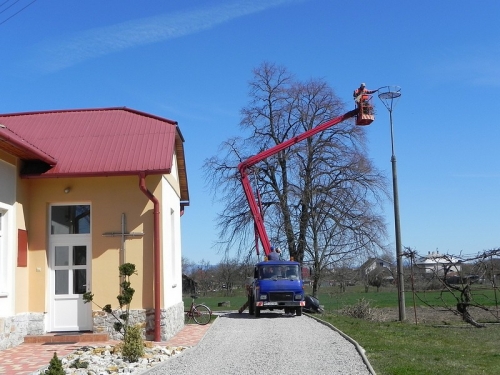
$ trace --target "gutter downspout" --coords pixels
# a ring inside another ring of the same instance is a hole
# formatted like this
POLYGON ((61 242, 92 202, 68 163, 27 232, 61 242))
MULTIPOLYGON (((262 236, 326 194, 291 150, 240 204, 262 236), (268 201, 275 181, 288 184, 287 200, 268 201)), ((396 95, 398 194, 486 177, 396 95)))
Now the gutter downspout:
POLYGON ((139 172, 139 186, 142 191, 154 205, 154 221, 153 246, 154 256, 153 260, 154 264, 154 308, 155 312, 154 323, 154 342, 161 342, 160 309, 160 290, 161 286, 160 267, 160 212, 158 199, 147 189, 145 179, 145 172, 139 172))

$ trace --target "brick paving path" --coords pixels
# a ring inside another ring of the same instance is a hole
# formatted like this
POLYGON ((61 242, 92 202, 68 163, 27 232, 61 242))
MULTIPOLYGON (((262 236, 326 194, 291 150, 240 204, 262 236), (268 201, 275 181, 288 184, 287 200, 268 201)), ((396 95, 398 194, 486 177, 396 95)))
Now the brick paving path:
MULTIPOLYGON (((16 347, 0 351, 0 374, 5 375, 29 375, 47 365, 48 365, 55 351, 60 359, 79 348, 86 345, 97 345, 116 344, 117 341, 101 342, 58 343, 40 344, 24 343, 16 347)), ((203 337, 208 329, 210 328, 211 324, 202 326, 194 324, 185 325, 178 334, 168 341, 160 343, 160 345, 169 346, 184 346, 188 347, 195 346, 203 337)))

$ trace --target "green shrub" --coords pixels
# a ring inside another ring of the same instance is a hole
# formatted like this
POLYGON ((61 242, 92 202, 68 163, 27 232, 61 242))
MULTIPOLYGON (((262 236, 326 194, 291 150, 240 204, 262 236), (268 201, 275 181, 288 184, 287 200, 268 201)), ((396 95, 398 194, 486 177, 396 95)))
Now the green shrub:
POLYGON ((77 368, 75 369, 84 368, 88 368, 89 363, 85 361, 80 361, 80 359, 78 358, 68 367, 73 368, 77 368))
POLYGON ((144 342, 142 336, 142 329, 141 325, 137 325, 133 326, 127 326, 127 333, 125 337, 122 350, 122 354, 124 358, 130 362, 137 362, 139 358, 144 357, 144 342))
POLYGON ((56 352, 54 352, 54 354, 51 360, 50 361, 49 367, 45 370, 43 374, 48 375, 65 375, 65 372, 62 365, 62 361, 58 358, 56 352))
POLYGON ((131 286, 130 280, 130 276, 137 274, 135 265, 130 263, 126 263, 119 266, 119 276, 125 279, 120 283, 121 293, 117 298, 121 312, 119 316, 116 315, 109 303, 103 307, 100 306, 93 301, 94 295, 90 291, 83 294, 84 303, 92 302, 102 309, 102 311, 112 315, 116 320, 113 326, 116 331, 121 333, 125 342, 127 341, 130 305, 135 291, 131 286), (125 307, 125 311, 123 311, 124 305, 125 307))

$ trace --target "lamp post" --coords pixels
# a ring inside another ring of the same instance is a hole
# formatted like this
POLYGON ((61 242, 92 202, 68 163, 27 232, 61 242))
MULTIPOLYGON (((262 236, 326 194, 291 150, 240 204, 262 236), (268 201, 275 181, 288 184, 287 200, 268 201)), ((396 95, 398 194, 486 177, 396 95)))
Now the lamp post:
POLYGON ((394 217, 395 225, 396 254, 397 268, 398 303, 399 309, 399 320, 403 322, 406 318, 405 309, 404 286, 403 259, 403 255, 401 239, 398 190, 396 160, 394 145, 394 138, 392 114, 393 109, 398 99, 401 95, 401 89, 397 86, 387 86, 379 89, 378 97, 389 111, 390 119, 391 149, 392 152, 391 157, 392 170, 393 188, 394 217))

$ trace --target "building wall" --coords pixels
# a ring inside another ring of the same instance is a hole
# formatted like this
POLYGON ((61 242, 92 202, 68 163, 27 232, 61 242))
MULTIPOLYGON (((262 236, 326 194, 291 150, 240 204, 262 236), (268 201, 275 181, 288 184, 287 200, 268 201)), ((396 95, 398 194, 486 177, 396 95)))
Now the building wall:
MULTIPOLYGON (((120 293, 118 268, 120 259, 121 236, 109 237, 103 236, 104 233, 121 232, 121 215, 126 214, 126 232, 144 232, 144 237, 130 237, 125 240, 125 262, 136 264, 137 274, 131 277, 132 286, 136 291, 130 308, 149 308, 153 306, 153 212, 153 205, 139 189, 139 179, 136 175, 128 177, 106 177, 62 179, 30 179, 30 193, 31 209, 29 215, 29 274, 30 294, 29 305, 30 311, 47 311, 47 286, 48 263, 46 253, 48 245, 48 216, 50 204, 91 204, 92 261, 92 276, 91 289, 94 294, 94 301, 100 306, 117 304, 116 296, 120 293), (70 189, 69 193, 63 193, 66 188, 70 189)), ((158 184, 160 176, 147 178, 148 188, 153 191, 158 184)))
POLYGON ((176 192, 170 187, 170 183, 165 177, 162 181, 162 189, 165 196, 162 206, 162 240, 163 244, 162 261, 163 276, 162 305, 167 308, 182 302, 182 286, 181 245, 181 231, 180 200, 176 192))
POLYGON ((18 298, 19 295, 28 295, 29 291, 27 280, 27 267, 17 267, 18 243, 18 229, 26 230, 26 226, 24 213, 27 206, 26 199, 26 183, 19 178, 19 163, 18 159, 0 150, 0 211, 2 224, 0 240, 0 350, 18 345, 23 342, 24 336, 29 332, 43 332, 43 314, 34 314, 28 313, 27 298, 18 298))
POLYGON ((165 180, 169 183, 171 189, 173 189, 179 200, 180 194, 180 188, 178 171, 177 160, 177 155, 174 153, 172 164, 172 169, 170 174, 166 175, 163 176, 165 180))
MULTIPOLYGON (((16 206, 16 225, 17 230, 27 230, 27 214, 29 210, 29 201, 28 196, 29 186, 27 181, 19 178, 19 165, 16 174, 17 183, 16 184, 16 195, 17 199, 16 206)), ((28 296, 30 291, 28 282, 29 274, 29 270, 28 266, 18 267, 15 268, 15 312, 23 314, 27 313, 29 310, 28 298, 20 298, 16 296, 28 296)), ((16 244, 16 251, 17 249, 17 242, 16 244)))
MULTIPOLYGON (((5 213, 2 223, 9 223, 1 229, 6 233, 0 252, 0 278, 6 281, 0 281, 0 349, 18 345, 26 334, 42 333, 43 321, 49 308, 49 287, 48 283, 49 269, 47 250, 49 243, 49 209, 51 204, 91 204, 92 263, 91 289, 94 294, 94 301, 101 306, 108 304, 119 306, 116 297, 119 293, 119 267, 121 240, 119 235, 112 237, 102 236, 107 232, 120 232, 122 212, 126 216, 126 232, 143 232, 144 236, 127 238, 125 242, 125 261, 136 265, 137 274, 131 277, 132 286, 136 291, 130 308, 135 311, 151 311, 154 306, 153 221, 153 205, 140 189, 138 176, 41 179, 19 179, 19 161, 10 155, 0 151, 0 212, 5 213), (27 230, 28 238, 28 267, 17 267, 17 233, 18 229, 27 230)), ((182 328, 183 319, 180 225, 180 202, 177 172, 170 176, 147 176, 146 181, 148 189, 160 200, 162 261, 162 339, 168 339, 182 328)), ((93 310, 97 311, 101 309, 94 305, 93 310)))
MULTIPOLYGON (((16 170, 15 159, 0 159, 0 179, 1 183, 0 188, 0 248, 0 318, 10 316, 14 314, 14 308, 15 300, 14 296, 15 278, 15 261, 17 253, 16 206, 16 170)), ((2 321, 0 321, 0 333, 2 329, 2 321)))

